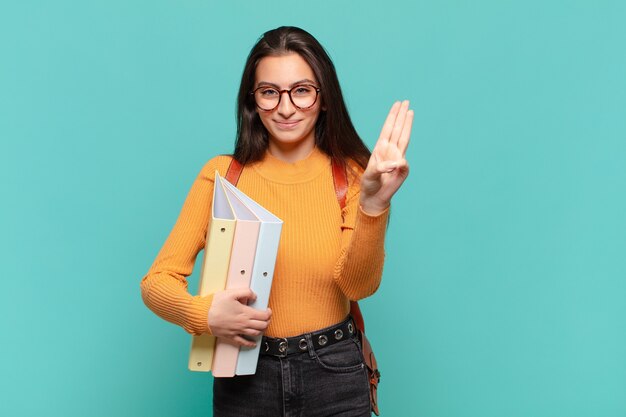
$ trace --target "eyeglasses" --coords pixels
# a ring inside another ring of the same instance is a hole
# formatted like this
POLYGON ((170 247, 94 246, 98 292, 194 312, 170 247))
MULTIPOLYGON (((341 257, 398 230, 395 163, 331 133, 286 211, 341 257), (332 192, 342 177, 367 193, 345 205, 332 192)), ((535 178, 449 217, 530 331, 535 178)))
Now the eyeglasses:
POLYGON ((293 105, 300 110, 305 110, 311 108, 316 102, 320 88, 310 84, 299 84, 289 89, 280 90, 274 87, 268 86, 262 86, 249 93, 254 96, 257 107, 264 111, 273 111, 279 106, 283 93, 287 93, 293 105))

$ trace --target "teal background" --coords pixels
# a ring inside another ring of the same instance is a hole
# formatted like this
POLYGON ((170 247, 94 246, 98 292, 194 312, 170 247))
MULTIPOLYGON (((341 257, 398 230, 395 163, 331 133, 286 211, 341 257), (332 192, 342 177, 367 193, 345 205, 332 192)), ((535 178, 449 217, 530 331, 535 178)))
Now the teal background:
POLYGON ((618 1, 395 1, 242 2, 178 1, 20 1, 0 4, 0 172, 1 176, 0 415, 9 417, 211 416, 211 376, 185 370, 190 338, 182 330, 157 318, 141 302, 139 284, 172 226, 193 179, 206 159, 233 150, 235 96, 246 55, 262 31, 281 25, 298 25, 312 32, 333 56, 355 126, 372 147, 390 104, 396 99, 409 98, 417 115, 408 157, 412 174, 394 201, 383 284, 375 296, 362 302, 370 335, 383 371, 379 402, 384 416, 470 417, 626 417, 626 53, 626 3, 618 1))

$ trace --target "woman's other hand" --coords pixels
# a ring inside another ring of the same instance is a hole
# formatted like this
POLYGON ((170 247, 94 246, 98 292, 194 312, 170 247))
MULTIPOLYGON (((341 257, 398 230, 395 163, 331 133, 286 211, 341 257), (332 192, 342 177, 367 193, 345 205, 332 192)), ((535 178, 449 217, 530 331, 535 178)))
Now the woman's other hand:
POLYGON ((243 337, 245 336, 254 337, 262 334, 269 324, 272 312, 269 308, 264 311, 260 311, 246 305, 250 301, 255 301, 256 295, 248 288, 238 288, 219 291, 214 294, 212 304, 208 314, 208 324, 213 335, 225 339, 231 343, 239 346, 254 347, 255 343, 243 337))
POLYGON ((414 114, 413 110, 409 110, 409 101, 394 103, 386 119, 365 171, 361 178, 361 184, 360 205, 365 212, 372 215, 378 214, 387 209, 393 196, 407 177, 409 172, 409 167, 405 157, 410 138, 414 114))

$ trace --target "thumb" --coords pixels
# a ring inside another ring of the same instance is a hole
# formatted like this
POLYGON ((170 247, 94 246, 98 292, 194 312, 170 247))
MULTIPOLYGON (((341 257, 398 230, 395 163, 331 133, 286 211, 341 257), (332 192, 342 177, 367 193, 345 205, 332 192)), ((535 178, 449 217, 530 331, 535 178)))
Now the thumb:
POLYGON ((252 301, 256 300, 256 294, 249 288, 235 288, 230 290, 231 292, 231 296, 235 299, 245 303, 245 301, 249 301, 248 300, 252 301))
POLYGON ((398 168, 399 164, 398 162, 394 161, 381 161, 376 168, 379 173, 387 173, 392 171, 397 168, 398 168))

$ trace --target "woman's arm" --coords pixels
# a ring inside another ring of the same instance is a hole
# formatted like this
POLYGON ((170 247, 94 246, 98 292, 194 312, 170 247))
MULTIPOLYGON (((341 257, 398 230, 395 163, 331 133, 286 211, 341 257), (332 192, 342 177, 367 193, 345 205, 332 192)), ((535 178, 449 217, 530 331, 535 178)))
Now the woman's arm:
POLYGON ((340 257, 336 265, 334 276, 336 282, 346 296, 351 300, 357 300, 373 294, 380 284, 384 260, 384 240, 391 198, 406 179, 409 170, 405 155, 409 142, 413 118, 413 111, 408 109, 408 101, 394 103, 387 118, 366 169, 362 174, 359 181, 354 180, 349 190, 342 229, 342 248, 340 257))
POLYGON ((188 291, 187 277, 191 274, 198 254, 204 247, 207 228, 210 216, 214 180, 211 172, 215 170, 215 161, 209 161, 197 176, 188 194, 176 223, 150 269, 141 282, 141 293, 145 304, 160 317, 182 327, 189 333, 196 335, 208 332, 207 315, 212 302, 212 295, 205 297, 191 295, 188 291))
POLYGON ((371 215, 365 212, 359 204, 360 196, 358 180, 357 178, 348 191, 347 204, 342 214, 344 219, 342 226, 341 247, 341 253, 334 271, 334 280, 349 300, 358 300, 371 295, 377 290, 381 282, 384 259, 384 242, 389 210, 388 208, 376 215, 371 215))
POLYGON ((196 335, 206 333, 225 338, 239 345, 255 346, 239 335, 256 336, 267 327, 271 315, 271 311, 258 311, 246 305, 247 300, 256 298, 250 289, 238 289, 219 291, 204 297, 191 295, 188 291, 187 277, 191 274, 198 253, 204 248, 207 228, 210 220, 215 171, 225 172, 230 161, 230 157, 217 157, 208 162, 200 172, 193 184, 174 227, 148 273, 141 281, 141 291, 144 302, 151 310, 164 319, 180 326, 189 333, 196 335))

